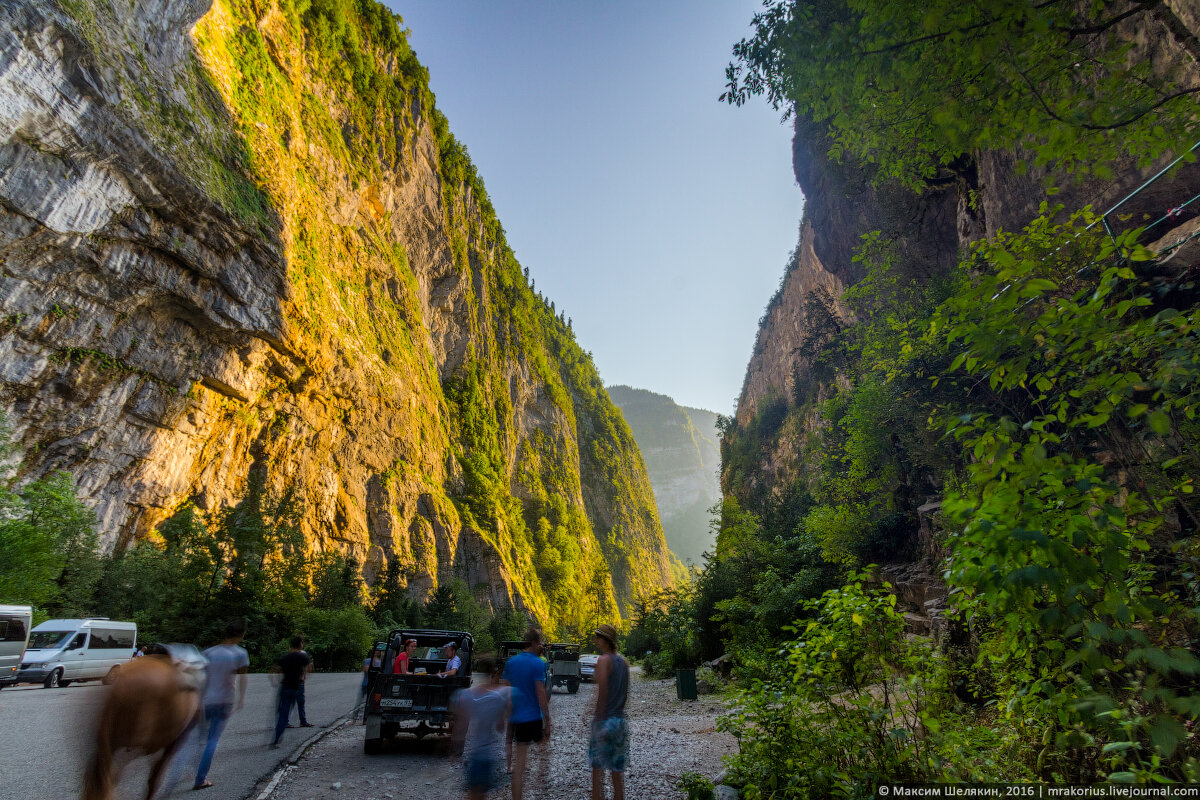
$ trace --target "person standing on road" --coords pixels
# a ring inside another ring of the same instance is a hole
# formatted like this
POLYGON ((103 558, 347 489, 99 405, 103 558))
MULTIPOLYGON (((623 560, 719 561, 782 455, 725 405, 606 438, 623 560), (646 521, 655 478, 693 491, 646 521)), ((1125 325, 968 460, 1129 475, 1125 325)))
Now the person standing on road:
POLYGON ((589 753, 592 770, 592 800, 604 800, 604 780, 606 769, 611 775, 613 790, 613 800, 624 800, 624 774, 629 748, 625 709, 629 686, 629 663, 617 652, 615 627, 603 623, 594 632, 594 644, 601 655, 595 667, 595 681, 597 685, 597 697, 589 747, 589 753))
POLYGON ((480 662, 481 670, 489 674, 486 683, 458 693, 455 697, 456 731, 462 731, 465 737, 463 744, 464 768, 468 800, 485 800, 487 793, 495 786, 497 751, 501 735, 507 726, 512 688, 501 684, 501 662, 486 659, 480 662))
POLYGON ((303 650, 303 638, 297 634, 290 639, 291 649, 277 660, 271 671, 282 674, 277 703, 277 716, 273 741, 270 747, 277 748, 283 733, 287 728, 292 706, 296 703, 301 692, 304 680, 311 668, 311 658, 303 650))
MULTIPOLYGON (((301 681, 299 693, 297 697, 296 704, 299 719, 299 723, 298 727, 314 727, 307 719, 305 707, 305 692, 307 675, 307 671, 301 681)), ((295 727, 289 723, 288 727, 295 727)), ((305 650, 304 655, 308 656, 305 650)), ((309 658, 311 664, 311 655, 309 658)))
POLYGON ((246 689, 249 658, 246 650, 240 646, 246 634, 246 624, 244 619, 235 619, 226 624, 222 642, 204 651, 203 655, 206 661, 206 683, 202 700, 207 735, 206 744, 197 770, 193 789, 203 789, 213 786, 207 776, 221 736, 232 713, 243 708, 246 689))
POLYGON ((512 708, 511 717, 515 747, 512 781, 512 800, 522 800, 529 743, 538 743, 551 736, 551 722, 546 681, 545 662, 539 657, 544 645, 541 631, 532 626, 523 637, 524 650, 508 659, 504 667, 503 680, 513 687, 511 703, 512 708))

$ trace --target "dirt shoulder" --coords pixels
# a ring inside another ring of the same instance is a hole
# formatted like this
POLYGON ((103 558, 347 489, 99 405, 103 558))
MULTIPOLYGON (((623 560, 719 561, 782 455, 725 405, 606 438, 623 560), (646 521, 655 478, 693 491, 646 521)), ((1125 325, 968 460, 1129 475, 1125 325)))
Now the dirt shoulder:
MULTIPOLYGON (((452 797, 461 792, 463 777, 461 759, 449 754, 443 742, 399 737, 381 756, 363 755, 363 727, 351 725, 332 733, 316 745, 280 780, 271 798, 296 798, 300 800, 329 800, 351 796, 389 799, 428 795, 425 787, 436 787, 439 796, 452 797)), ((682 772, 695 771, 711 778, 722 769, 722 757, 735 751, 733 737, 715 730, 715 718, 724 711, 718 696, 705 696, 696 701, 677 701, 673 680, 633 680, 627 710, 630 729, 630 755, 626 776, 628 797, 643 800, 675 800, 681 796, 675 784, 682 772)), ((575 696, 556 690, 550 705, 555 725, 553 739, 531 750, 527 798, 586 798, 591 787, 587 748, 596 687, 585 683, 575 696)), ((502 799, 510 795, 506 778, 501 774, 501 785, 488 796, 502 799)))

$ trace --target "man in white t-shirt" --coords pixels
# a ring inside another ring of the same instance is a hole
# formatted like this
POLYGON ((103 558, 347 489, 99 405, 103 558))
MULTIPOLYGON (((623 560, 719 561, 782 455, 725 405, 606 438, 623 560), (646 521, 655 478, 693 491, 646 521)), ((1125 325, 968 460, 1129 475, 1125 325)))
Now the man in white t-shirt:
POLYGON ((246 630, 245 620, 240 619, 229 622, 224 630, 225 637, 221 643, 204 651, 207 681, 203 698, 205 722, 207 726, 207 742, 201 758, 193 789, 210 788, 213 784, 206 779, 222 733, 231 714, 243 707, 246 688, 249 659, 246 650, 239 646, 244 638, 246 630))
POLYGON ((461 668, 461 660, 457 654, 458 648, 457 642, 448 642, 444 647, 444 653, 448 658, 445 670, 437 673, 438 677, 452 677, 458 674, 461 668))

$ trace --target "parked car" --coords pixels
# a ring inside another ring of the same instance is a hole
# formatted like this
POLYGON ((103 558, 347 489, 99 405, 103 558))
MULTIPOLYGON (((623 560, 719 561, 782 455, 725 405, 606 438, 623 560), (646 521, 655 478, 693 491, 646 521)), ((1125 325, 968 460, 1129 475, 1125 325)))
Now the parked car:
POLYGON ((401 629, 390 632, 384 657, 382 671, 374 677, 368 692, 365 716, 366 728, 364 752, 370 756, 382 752, 386 743, 402 732, 414 734, 418 739, 430 734, 449 734, 453 732, 452 698, 454 693, 471 686, 474 640, 469 632, 422 629, 401 629), (444 679, 436 676, 447 664, 442 649, 447 642, 456 642, 462 665, 456 675, 444 679), (393 674, 394 661, 408 639, 415 639, 418 647, 409 662, 410 673, 393 674))
POLYGON ((579 667, 581 680, 590 682, 594 680, 594 674, 596 666, 600 657, 599 654, 584 654, 579 657, 579 667))
POLYGON ((547 650, 551 676, 550 691, 556 686, 566 686, 569 693, 577 694, 581 678, 580 649, 578 645, 567 643, 552 643, 547 650))
POLYGON ((19 669, 30 635, 32 615, 32 608, 28 606, 0 605, 0 687, 17 683, 19 669))
POLYGON ((111 680, 122 666, 132 658, 136 647, 137 628, 134 622, 113 621, 106 618, 48 620, 33 628, 18 674, 18 683, 42 683, 45 688, 64 687, 75 681, 99 679, 111 680))

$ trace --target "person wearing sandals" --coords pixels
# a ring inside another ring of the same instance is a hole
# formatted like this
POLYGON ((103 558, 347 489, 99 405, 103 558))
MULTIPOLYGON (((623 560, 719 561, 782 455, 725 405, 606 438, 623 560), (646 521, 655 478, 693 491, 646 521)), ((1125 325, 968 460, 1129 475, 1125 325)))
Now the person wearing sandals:
POLYGON ((247 651, 240 646, 245 636, 246 626, 244 619, 236 619, 227 624, 224 631, 224 638, 221 643, 202 652, 206 660, 206 684, 202 700, 204 711, 204 723, 207 727, 207 741, 198 768, 193 788, 198 790, 214 786, 207 778, 221 736, 230 716, 244 706, 249 660, 247 651))

